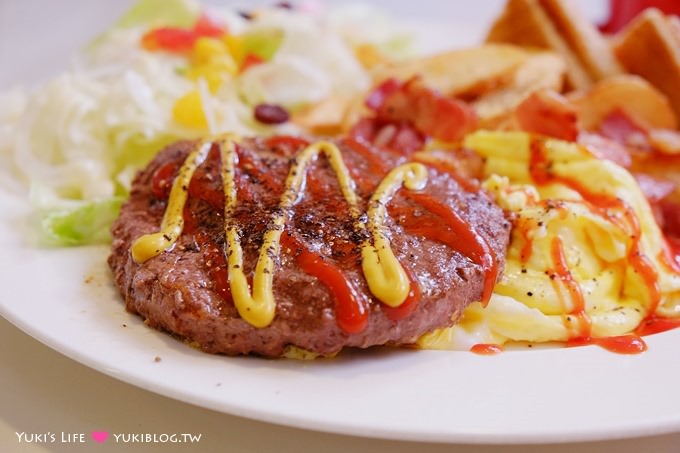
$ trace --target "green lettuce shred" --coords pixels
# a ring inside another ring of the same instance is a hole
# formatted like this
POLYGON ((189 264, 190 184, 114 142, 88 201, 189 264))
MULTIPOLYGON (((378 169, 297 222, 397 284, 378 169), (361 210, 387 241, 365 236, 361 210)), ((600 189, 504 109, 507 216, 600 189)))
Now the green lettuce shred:
POLYGON ((114 197, 109 199, 91 202, 86 202, 79 206, 72 208, 49 210, 41 212, 41 224, 42 240, 46 245, 61 246, 69 246, 98 243, 106 243, 111 241, 110 229, 111 225, 118 215, 125 197, 114 197))

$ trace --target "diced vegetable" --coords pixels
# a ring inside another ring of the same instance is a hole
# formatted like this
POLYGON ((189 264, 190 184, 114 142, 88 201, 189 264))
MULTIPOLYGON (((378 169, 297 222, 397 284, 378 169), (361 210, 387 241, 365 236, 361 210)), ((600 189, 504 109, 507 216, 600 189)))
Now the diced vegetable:
POLYGON ((183 126, 191 128, 199 128, 204 129, 208 127, 208 123, 205 114, 199 90, 192 90, 177 100, 173 110, 173 117, 176 122, 183 126))
POLYGON ((172 27, 161 27, 152 29, 145 34, 142 38, 141 43, 144 48, 150 51, 163 51, 175 53, 185 53, 193 49, 198 41, 202 38, 217 38, 228 33, 225 27, 219 25, 213 21, 205 14, 202 13, 192 28, 172 27))
POLYGON ((199 15, 199 8, 196 2, 185 0, 138 0, 128 12, 117 21, 115 27, 124 28, 128 28, 143 25, 147 25, 181 27, 189 27, 195 22, 199 15))

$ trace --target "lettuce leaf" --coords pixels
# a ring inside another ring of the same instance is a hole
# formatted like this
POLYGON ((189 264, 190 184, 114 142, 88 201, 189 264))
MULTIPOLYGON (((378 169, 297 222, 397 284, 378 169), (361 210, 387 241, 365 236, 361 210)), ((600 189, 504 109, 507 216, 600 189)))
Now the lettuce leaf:
POLYGON ((114 31, 138 27, 144 27, 148 28, 159 27, 191 27, 196 21, 200 14, 200 6, 198 2, 194 0, 139 0, 110 28, 95 38, 87 45, 85 49, 91 52, 96 50, 114 31))
POLYGON ((200 8, 197 2, 190 0, 138 0, 116 23, 113 28, 128 28, 145 25, 160 26, 185 27, 190 27, 196 20, 199 14, 200 8))
POLYGON ((79 206, 71 208, 41 211, 41 239, 45 244, 57 246, 68 246, 97 243, 106 243, 111 241, 110 229, 111 225, 118 215, 125 197, 114 197, 110 199, 90 202, 84 202, 79 206))

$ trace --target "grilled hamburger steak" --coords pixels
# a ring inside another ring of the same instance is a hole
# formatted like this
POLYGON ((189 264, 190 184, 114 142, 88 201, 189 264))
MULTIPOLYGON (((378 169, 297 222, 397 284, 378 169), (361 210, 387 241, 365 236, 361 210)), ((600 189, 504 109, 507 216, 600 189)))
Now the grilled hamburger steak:
MULTIPOLYGON (((382 229, 410 282, 408 298, 400 305, 392 308, 373 296, 362 267, 361 244, 373 242, 370 231, 357 228, 337 177, 327 158, 320 155, 306 170, 307 179, 285 224, 278 256, 273 255, 273 292, 276 314, 265 327, 255 327, 240 315, 231 296, 225 244, 225 197, 222 185, 220 148, 214 144, 204 163, 197 168, 187 188, 183 232, 172 247, 141 263, 131 255, 132 242, 146 234, 158 232, 168 203, 170 185, 196 143, 183 141, 167 147, 135 178, 130 197, 113 227, 112 252, 108 261, 128 310, 143 317, 148 325, 172 333, 212 353, 282 356, 289 345, 329 356, 347 346, 364 348, 374 345, 411 343, 424 333, 453 324, 468 304, 487 296, 501 269, 510 230, 501 210, 482 192, 467 192, 446 171, 427 165, 427 183, 421 191, 399 188, 389 201, 382 229)), ((238 200, 229 217, 239 231, 243 255, 243 270, 253 287, 252 279, 266 230, 272 229, 272 218, 282 213, 281 198, 292 165, 297 165, 296 155, 307 146, 302 139, 287 137, 241 140, 236 148, 235 185, 238 200)), ((367 220, 368 201, 387 172, 407 161, 407 157, 370 148, 351 139, 336 142, 354 183, 362 222, 367 220)))

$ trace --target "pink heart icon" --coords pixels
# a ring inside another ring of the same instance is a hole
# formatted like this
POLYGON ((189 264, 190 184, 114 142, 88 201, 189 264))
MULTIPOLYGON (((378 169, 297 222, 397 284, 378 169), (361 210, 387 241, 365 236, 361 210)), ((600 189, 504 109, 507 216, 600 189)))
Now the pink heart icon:
POLYGON ((92 439, 98 443, 102 443, 106 441, 108 437, 109 433, 106 431, 93 431, 91 434, 92 439))

